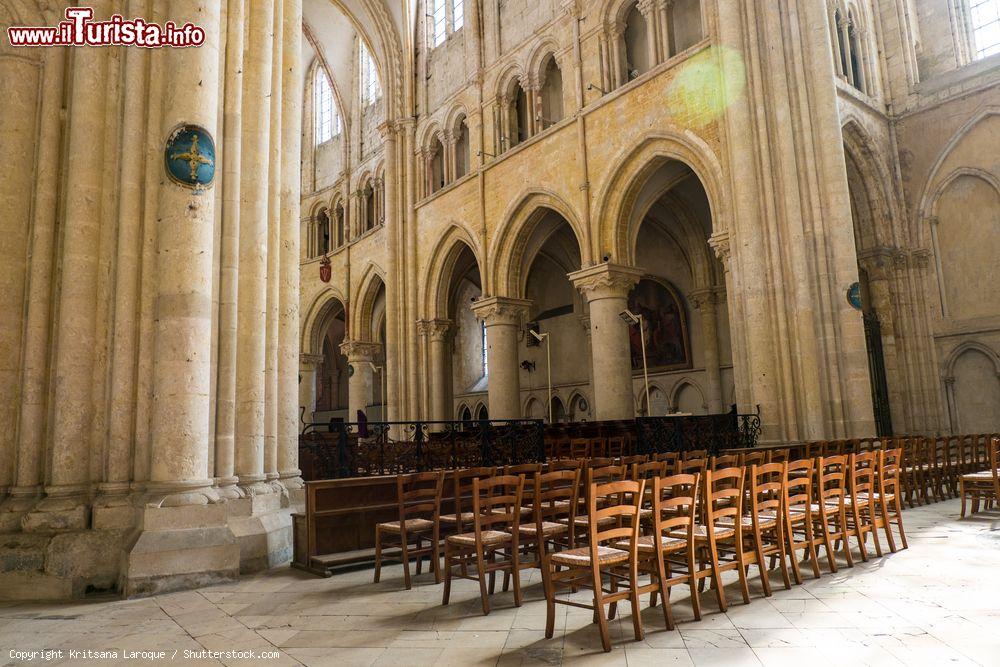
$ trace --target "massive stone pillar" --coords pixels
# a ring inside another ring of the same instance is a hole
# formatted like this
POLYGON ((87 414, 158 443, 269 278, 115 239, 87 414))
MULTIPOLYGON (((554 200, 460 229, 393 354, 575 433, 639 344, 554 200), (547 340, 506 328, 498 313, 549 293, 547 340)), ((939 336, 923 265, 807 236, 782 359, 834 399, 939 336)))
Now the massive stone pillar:
POLYGON ((448 375, 450 351, 448 343, 452 321, 439 319, 427 321, 427 331, 429 347, 430 401, 430 420, 448 420, 452 417, 448 404, 448 388, 451 382, 448 375))
POLYGON ((299 322, 300 190, 301 184, 300 171, 302 100, 302 59, 301 52, 302 0, 285 0, 283 15, 283 40, 282 119, 280 257, 280 305, 278 339, 278 466, 281 482, 289 489, 302 488, 301 472, 298 465, 298 440, 299 426, 298 415, 299 322))
POLYGON ((627 309, 629 293, 645 272, 635 268, 605 263, 567 274, 569 278, 588 301, 590 314, 592 357, 594 384, 594 412, 596 420, 632 419, 635 413, 629 336, 627 324, 621 319, 620 313, 627 309))
POLYGON ((272 59, 273 0, 247 3, 249 15, 244 67, 242 165, 239 247, 239 265, 235 448, 235 469, 241 486, 250 494, 266 494, 273 490, 264 483, 265 367, 267 282, 270 106, 266 102, 270 96, 272 59))
POLYGON ((709 414, 717 414, 723 412, 723 404, 720 363, 720 352, 718 336, 717 299, 715 293, 709 288, 692 293, 689 297, 692 307, 700 311, 702 330, 702 340, 706 381, 706 399, 709 414))
POLYGON ((489 415, 491 419, 516 419, 521 417, 519 378, 518 338, 520 327, 532 302, 526 300, 503 297, 485 297, 477 301, 471 306, 477 317, 485 322, 487 341, 488 390, 489 415))
MULTIPOLYGON (((48 483, 45 488, 47 498, 23 518, 24 530, 79 529, 87 527, 89 520, 87 501, 90 478, 89 471, 95 403, 93 394, 96 351, 99 343, 96 336, 98 271, 102 215, 102 170, 93 167, 104 155, 107 66, 109 50, 97 48, 81 48, 74 53, 69 111, 69 136, 66 154, 65 212, 62 222, 62 270, 58 296, 58 318, 52 374, 51 456, 48 483)), ((94 3, 95 16, 105 16, 110 2, 94 3)))
POLYGON ((355 421, 359 411, 364 412, 369 421, 373 419, 373 415, 368 414, 368 406, 372 404, 375 391, 375 363, 381 348, 381 344, 359 341, 346 341, 341 344, 340 349, 347 359, 349 364, 348 399, 349 408, 347 421, 355 421))

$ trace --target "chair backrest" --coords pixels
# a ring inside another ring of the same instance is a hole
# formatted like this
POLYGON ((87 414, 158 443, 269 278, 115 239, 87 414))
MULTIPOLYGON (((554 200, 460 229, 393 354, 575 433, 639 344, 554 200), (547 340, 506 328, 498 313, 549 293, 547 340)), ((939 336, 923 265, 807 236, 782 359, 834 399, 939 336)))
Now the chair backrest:
POLYGON ((570 451, 569 456, 572 458, 586 458, 591 456, 590 440, 587 438, 573 438, 570 442, 570 451))
POLYGON ((850 455, 848 466, 850 477, 849 487, 853 503, 858 506, 875 504, 873 492, 876 486, 877 464, 877 456, 875 452, 867 451, 850 455))
POLYGON ((994 478, 996 479, 998 475, 998 469, 1000 469, 1000 437, 992 437, 990 442, 989 455, 989 468, 992 470, 994 478))
POLYGON ((580 484, 581 471, 578 469, 553 471, 535 474, 533 486, 534 490, 533 504, 534 520, 538 528, 538 536, 543 535, 542 528, 542 522, 555 522, 561 520, 567 520, 571 526, 576 514, 580 484))
POLYGON ((571 457, 571 439, 566 436, 559 436, 555 441, 552 448, 555 458, 560 459, 566 459, 571 457))
POLYGON ((607 440, 602 437, 592 437, 590 440, 590 444, 589 455, 592 457, 611 457, 615 456, 608 452, 607 440))
POLYGON ((805 513, 807 517, 811 516, 813 477, 813 472, 817 459, 807 458, 784 463, 783 484, 784 489, 783 493, 786 513, 794 508, 805 513))
POLYGON ((621 457, 626 455, 627 447, 626 438, 623 436, 614 436, 607 439, 606 452, 607 455, 613 457, 621 457))
POLYGON ((614 460, 614 464, 631 466, 635 464, 640 464, 645 463, 650 460, 650 457, 643 455, 631 455, 629 456, 623 456, 614 460))
POLYGON ((615 459, 608 457, 594 457, 587 459, 586 463, 588 468, 602 468, 614 465, 616 464, 615 459))
POLYGON ((444 471, 427 472, 396 475, 399 518, 401 530, 405 532, 405 521, 409 518, 422 515, 433 517, 440 514, 440 507, 444 481, 444 471))
POLYGON ((492 530, 499 524, 497 529, 511 531, 516 539, 520 518, 520 511, 524 481, 524 475, 499 475, 485 478, 474 477, 472 481, 473 487, 473 508, 476 537, 478 543, 481 531, 492 530))
POLYGON ((742 525, 741 520, 743 504, 744 472, 740 466, 715 470, 710 468, 705 471, 703 479, 703 503, 704 507, 703 522, 706 526, 709 542, 714 543, 716 527, 724 524, 735 529, 737 544, 741 544, 742 525))
POLYGON ((718 470, 740 466, 740 456, 737 454, 730 454, 726 455, 711 456, 709 466, 714 470, 718 470))
POLYGON ((683 474, 703 474, 707 467, 707 460, 704 458, 697 458, 693 459, 684 459, 678 462, 676 469, 677 472, 683 474))
POLYGON ((541 471, 542 464, 538 463, 524 463, 526 464, 508 465, 503 468, 503 475, 525 475, 526 480, 536 473, 541 471))
POLYGON ((682 453, 682 458, 685 460, 707 460, 708 456, 707 450, 689 450, 682 453))
POLYGON ((771 463, 758 465, 754 464, 750 466, 748 479, 750 488, 748 495, 750 499, 752 524, 755 532, 760 532, 759 524, 762 513, 769 513, 780 518, 783 506, 785 463, 771 463))
POLYGON ((635 463, 630 466, 631 472, 630 478, 634 480, 646 479, 650 479, 666 475, 665 468, 665 463, 661 461, 648 461, 641 463, 635 463))
POLYGON ((678 452, 664 452, 653 454, 651 459, 663 462, 666 464, 666 470, 670 473, 676 472, 678 461, 680 460, 680 456, 678 452))
POLYGON ((789 461, 790 457, 790 451, 786 448, 779 448, 777 449, 770 449, 767 453, 767 463, 781 463, 789 461))
POLYGON ((622 480, 601 484, 597 483, 589 484, 587 490, 588 499, 587 506, 589 525, 591 563, 599 563, 599 547, 606 542, 618 542, 624 539, 629 541, 630 558, 635 561, 640 522, 639 515, 646 481, 622 480), (615 519, 609 527, 601 528, 608 517, 615 519))
POLYGON ((664 537, 683 529, 687 534, 689 543, 693 541, 693 531, 696 521, 696 512, 699 500, 699 475, 678 474, 652 478, 653 502, 654 536, 664 537))
POLYGON ((846 456, 840 455, 838 456, 821 457, 816 460, 816 493, 821 505, 829 505, 831 501, 836 502, 839 506, 843 506, 843 500, 846 493, 847 471, 848 460, 846 456))
POLYGON ((751 467, 755 465, 760 466, 768 462, 767 459, 767 454, 764 450, 757 451, 745 452, 740 454, 739 465, 749 469, 751 467))
POLYGON ((476 467, 470 468, 458 469, 454 471, 454 507, 458 532, 462 532, 464 528, 462 519, 462 515, 465 508, 471 509, 474 483, 476 479, 482 479, 494 476, 497 470, 493 467, 476 467))
POLYGON ((551 461, 548 463, 547 470, 551 472, 553 471, 570 470, 579 470, 584 467, 583 464, 584 464, 583 460, 577 459, 559 459, 561 460, 551 461))
POLYGON ((890 449, 884 449, 878 452, 877 468, 876 469, 877 473, 878 491, 884 496, 891 494, 898 496, 899 490, 899 481, 903 458, 903 450, 899 447, 890 449))

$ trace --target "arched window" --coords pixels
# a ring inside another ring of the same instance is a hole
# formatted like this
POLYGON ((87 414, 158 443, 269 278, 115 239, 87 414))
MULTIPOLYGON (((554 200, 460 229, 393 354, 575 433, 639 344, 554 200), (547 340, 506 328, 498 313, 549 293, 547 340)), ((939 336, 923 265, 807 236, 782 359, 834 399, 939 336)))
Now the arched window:
POLYGON ((432 46, 437 46, 443 43, 446 38, 446 5, 445 0, 431 0, 431 11, 430 16, 431 28, 430 33, 432 46))
POLYGON ((541 113, 540 128, 544 129, 549 126, 558 123, 563 118, 563 88, 562 75, 554 56, 550 56, 543 71, 543 85, 541 91, 541 113))
POLYGON ((458 31, 464 26, 464 0, 452 0, 452 31, 458 31))
POLYGON ((457 124, 456 129, 455 152, 455 170, 456 178, 461 178, 468 173, 470 161, 470 149, 469 132, 467 124, 467 119, 463 117, 457 124))
POLYGON ((650 41, 651 37, 646 20, 636 3, 631 8, 627 15, 624 35, 626 63, 623 83, 633 80, 650 69, 650 41))
POLYGON ((995 54, 1000 53, 1000 0, 969 0, 970 18, 971 23, 974 59, 978 60, 995 54))
POLYGON ((324 255, 330 252, 330 222, 327 210, 323 209, 317 214, 317 223, 318 255, 324 255))
POLYGON ((374 61, 364 41, 360 39, 359 56, 360 72, 361 94, 361 99, 364 106, 368 106, 374 103, 380 99, 382 94, 374 61))
POLYGON ((509 125, 509 146, 513 147, 529 138, 529 111, 526 91, 524 89, 519 80, 514 80, 512 87, 508 111, 509 125))
POLYGON ((318 145, 330 140, 341 133, 341 120, 335 102, 331 83, 323 68, 317 66, 315 70, 315 76, 314 80, 315 144, 318 145))
POLYGON ((439 137, 435 136, 431 143, 430 152, 430 194, 439 190, 445 185, 444 152, 443 146, 439 137))

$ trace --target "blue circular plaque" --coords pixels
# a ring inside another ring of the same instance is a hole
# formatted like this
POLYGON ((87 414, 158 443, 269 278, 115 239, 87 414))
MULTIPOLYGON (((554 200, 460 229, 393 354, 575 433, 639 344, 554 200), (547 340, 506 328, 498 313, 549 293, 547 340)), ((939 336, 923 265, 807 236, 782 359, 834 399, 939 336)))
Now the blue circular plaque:
POLYGON ((180 185, 195 189, 207 189, 213 182, 216 169, 216 158, 214 141, 208 130, 196 125, 184 124, 172 131, 167 139, 164 150, 165 168, 171 180, 180 185))
POLYGON ((860 289, 860 284, 857 282, 853 282, 849 287, 846 294, 848 303, 854 308, 860 312, 863 308, 860 289))

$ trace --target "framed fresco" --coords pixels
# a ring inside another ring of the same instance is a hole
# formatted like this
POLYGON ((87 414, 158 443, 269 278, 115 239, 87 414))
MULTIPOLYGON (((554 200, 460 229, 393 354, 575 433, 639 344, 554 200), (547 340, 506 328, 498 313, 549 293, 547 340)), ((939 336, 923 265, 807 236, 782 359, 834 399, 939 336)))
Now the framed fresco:
MULTIPOLYGON (((629 296, 628 307, 634 314, 641 315, 646 343, 647 364, 650 371, 689 368, 691 364, 690 346, 686 313, 683 302, 674 287, 664 279, 652 276, 648 276, 640 280, 629 296)), ((642 371, 642 346, 639 325, 629 326, 631 363, 633 370, 642 371)))

